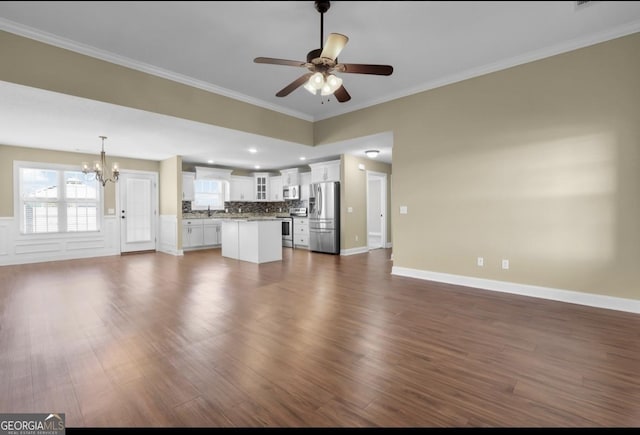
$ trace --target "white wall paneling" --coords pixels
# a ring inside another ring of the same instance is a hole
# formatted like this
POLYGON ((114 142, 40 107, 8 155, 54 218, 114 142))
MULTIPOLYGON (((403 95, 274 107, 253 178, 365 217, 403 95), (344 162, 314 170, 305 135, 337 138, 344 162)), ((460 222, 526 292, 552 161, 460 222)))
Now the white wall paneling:
POLYGON ((23 235, 19 233, 19 226, 16 218, 0 218, 0 265, 21 264, 105 256, 119 254, 117 223, 115 216, 104 216, 101 230, 96 232, 80 233, 68 233, 29 235, 23 235))
POLYGON ((182 251, 178 250, 177 241, 177 228, 178 224, 176 215, 160 215, 159 247, 159 251, 173 255, 182 255, 182 251))

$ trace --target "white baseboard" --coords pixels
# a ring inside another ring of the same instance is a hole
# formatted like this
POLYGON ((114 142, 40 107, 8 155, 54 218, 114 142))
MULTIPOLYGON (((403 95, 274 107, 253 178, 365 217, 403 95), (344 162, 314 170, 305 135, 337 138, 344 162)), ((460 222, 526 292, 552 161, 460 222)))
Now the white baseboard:
POLYGON ((365 253, 369 252, 369 251, 368 247, 364 246, 365 247, 359 247, 347 249, 341 249, 340 254, 341 255, 346 255, 344 256, 365 253))
POLYGON ((628 299, 588 293, 530 285, 493 280, 464 276, 400 267, 393 266, 391 274, 396 275, 475 288, 527 296, 564 302, 601 308, 640 314, 640 300, 628 299))

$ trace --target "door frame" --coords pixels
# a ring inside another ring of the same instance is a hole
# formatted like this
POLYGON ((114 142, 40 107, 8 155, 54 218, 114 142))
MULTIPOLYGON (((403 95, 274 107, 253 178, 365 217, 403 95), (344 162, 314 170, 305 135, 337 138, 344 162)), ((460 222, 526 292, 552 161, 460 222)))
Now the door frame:
MULTIPOLYGON (((151 175, 153 179, 153 184, 154 194, 152 206, 154 209, 154 229, 155 251, 158 251, 159 242, 158 240, 159 228, 159 173, 154 171, 130 170, 120 169, 120 176, 124 175, 133 175, 137 174, 142 175, 151 175)), ((118 250, 121 255, 123 253, 122 246, 122 235, 123 227, 121 223, 121 211, 117 210, 122 210, 121 203, 122 198, 121 195, 120 181, 115 183, 115 197, 116 211, 118 246, 118 250)))
POLYGON ((379 179, 381 183, 380 196, 380 207, 382 216, 380 217, 381 233, 380 237, 381 239, 381 248, 387 248, 387 190, 388 174, 381 172, 369 171, 368 169, 366 172, 366 245, 368 250, 370 245, 369 240, 369 227, 370 201, 369 182, 373 179, 379 179))

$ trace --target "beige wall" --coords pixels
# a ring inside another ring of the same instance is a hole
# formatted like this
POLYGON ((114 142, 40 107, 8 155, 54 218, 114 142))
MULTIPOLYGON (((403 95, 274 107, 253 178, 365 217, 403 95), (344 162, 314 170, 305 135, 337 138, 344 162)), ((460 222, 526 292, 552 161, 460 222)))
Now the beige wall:
POLYGON ((160 174, 159 178, 160 182, 160 215, 182 215, 181 203, 182 195, 182 160, 180 156, 173 157, 160 162, 160 174))
MULTIPOLYGON (((173 82, 6 33, 0 34, 0 80, 27 85, 302 143, 320 145, 388 131, 393 131, 392 223, 394 266, 639 299, 640 229, 640 37, 640 33, 436 89, 322 121, 313 124, 173 82), (510 259, 511 269, 504 271, 498 267, 501 259, 510 259), (475 266, 476 256, 484 256, 485 268, 475 266), (407 205, 409 214, 399 215, 399 205, 407 205)), ((46 158, 55 163, 74 163, 85 159, 82 154, 46 152, 6 147, 0 148, 0 216, 12 216, 12 159, 27 160, 46 158)), ((356 220, 347 222, 346 239, 362 229, 356 220)), ((113 204, 113 191, 107 190, 107 207, 113 204)), ((158 162, 139 162, 140 166, 150 165, 159 168, 158 162)), ((356 201, 346 189, 344 200, 356 201)), ((345 239, 345 249, 352 245, 345 239)), ((119 159, 123 167, 128 160, 119 159)))
POLYGON ((0 32, 0 80, 72 95, 172 116, 309 145, 313 145, 313 123, 226 97, 73 52, 5 32, 0 32))
POLYGON ((342 164, 341 203, 341 250, 363 247, 367 247, 367 182, 366 171, 372 171, 388 174, 387 181, 387 242, 391 242, 391 217, 390 184, 391 165, 365 158, 361 158, 346 154, 341 157, 342 164), (360 170, 358 164, 364 165, 366 170, 360 170), (353 212, 347 211, 350 206, 353 212))
POLYGON ((640 299, 640 114, 640 32, 626 37, 469 80, 316 123, 315 136, 319 145, 391 129, 394 133, 393 164, 393 238, 394 266, 636 299, 640 299), (510 259, 510 270, 500 269, 501 259, 510 259), (485 268, 476 267, 476 256, 484 256, 485 268), (399 205, 407 205, 409 214, 399 215, 399 205))
MULTIPOLYGON (((14 216, 13 204, 14 206, 13 161, 39 162, 57 164, 76 165, 80 171, 82 161, 93 161, 99 157, 99 152, 95 155, 68 152, 50 151, 41 149, 17 147, 0 145, 0 217, 10 217, 14 216)), ((159 168, 159 162, 125 158, 107 155, 108 162, 117 161, 121 170, 134 170, 158 172, 159 168)), ((115 187, 113 183, 107 183, 104 189, 104 207, 105 215, 110 208, 115 210, 115 187)))

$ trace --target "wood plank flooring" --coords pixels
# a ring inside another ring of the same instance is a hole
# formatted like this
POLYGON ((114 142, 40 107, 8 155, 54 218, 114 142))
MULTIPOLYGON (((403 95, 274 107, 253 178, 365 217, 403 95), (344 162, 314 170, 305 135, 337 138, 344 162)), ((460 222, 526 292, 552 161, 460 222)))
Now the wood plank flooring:
POLYGON ((193 251, 179 257, 156 253, 0 267, 0 412, 64 412, 68 427, 603 427, 640 427, 640 315, 391 276, 390 249, 350 256, 335 256, 285 248, 283 261, 258 265, 220 257, 220 250, 193 251))

